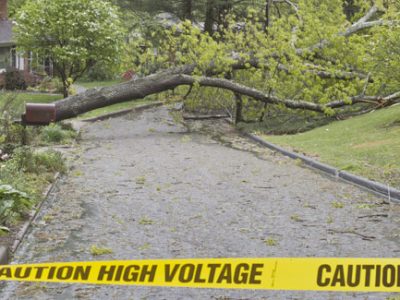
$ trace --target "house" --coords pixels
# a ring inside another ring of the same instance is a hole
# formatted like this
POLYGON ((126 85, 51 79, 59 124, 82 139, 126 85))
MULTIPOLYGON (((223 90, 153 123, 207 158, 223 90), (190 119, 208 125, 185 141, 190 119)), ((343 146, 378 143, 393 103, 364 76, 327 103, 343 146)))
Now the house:
POLYGON ((28 85, 37 83, 39 79, 40 75, 51 75, 52 71, 51 63, 47 60, 43 62, 41 61, 31 53, 25 54, 21 53, 16 50, 16 44, 13 38, 13 34, 12 29, 13 25, 13 21, 8 19, 8 0, 0 0, 0 87, 4 85, 4 79, 6 70, 10 68, 18 70, 23 74, 25 80, 28 85))

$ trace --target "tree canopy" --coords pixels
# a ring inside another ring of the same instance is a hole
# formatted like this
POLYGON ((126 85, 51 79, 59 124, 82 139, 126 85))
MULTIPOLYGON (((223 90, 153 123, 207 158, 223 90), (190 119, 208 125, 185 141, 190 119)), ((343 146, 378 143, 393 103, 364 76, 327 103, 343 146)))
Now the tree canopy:
MULTIPOLYGON (((262 120, 267 110, 274 106, 282 110, 292 109, 322 113, 330 116, 343 107, 357 104, 357 110, 364 112, 394 104, 400 100, 399 71, 400 2, 393 0, 364 1, 360 0, 264 0, 244 1, 218 0, 187 1, 169 0, 155 6, 155 1, 145 0, 138 1, 114 0, 131 14, 125 18, 125 23, 131 22, 129 28, 136 32, 125 47, 124 64, 125 69, 134 69, 141 76, 149 76, 106 91, 107 95, 114 95, 112 99, 103 103, 85 104, 82 110, 115 102, 125 101, 185 85, 190 86, 191 100, 235 110, 237 120, 243 120, 242 111, 248 112, 251 118, 262 120), (170 10, 181 18, 182 22, 171 28, 149 26, 153 16, 161 10, 170 10), (124 95, 116 96, 115 89, 124 90, 124 95)), ((77 58, 88 51, 84 47, 74 52, 77 58)), ((59 105, 67 110, 65 105, 69 100, 59 105)), ((65 117, 77 113, 65 112, 65 117)), ((100 91, 98 96, 103 99, 104 94, 100 91)), ((70 101, 80 101, 78 96, 70 101)))
POLYGON ((31 51, 43 58, 51 59, 56 73, 62 80, 64 87, 64 95, 68 96, 68 87, 89 69, 97 64, 105 64, 111 67, 118 64, 118 59, 124 35, 120 21, 118 9, 105 0, 27 0, 19 10, 15 17, 16 21, 15 32, 18 47, 25 51, 31 51))

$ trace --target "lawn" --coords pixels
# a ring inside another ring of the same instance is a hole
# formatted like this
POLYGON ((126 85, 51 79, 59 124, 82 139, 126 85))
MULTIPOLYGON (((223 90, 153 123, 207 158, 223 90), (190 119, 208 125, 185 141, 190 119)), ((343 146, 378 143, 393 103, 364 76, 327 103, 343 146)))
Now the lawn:
MULTIPOLYGON (((25 110, 25 103, 50 103, 61 99, 64 97, 61 95, 37 94, 33 93, 17 92, 0 92, 0 112, 11 98, 12 101, 8 109, 15 118, 22 114, 25 110)), ((91 118, 117 111, 128 109, 132 109, 138 106, 158 101, 160 97, 156 96, 149 96, 144 99, 140 100, 135 100, 116 104, 102 108, 94 110, 79 116, 80 119, 91 118)), ((100 81, 95 82, 85 82, 86 87, 99 87, 108 85, 112 85, 118 83, 117 81, 100 81)))
POLYGON ((63 95, 58 95, 40 94, 20 92, 0 92, 0 110, 1 112, 7 102, 11 101, 9 108, 14 116, 20 115, 24 112, 25 108, 25 103, 50 103, 63 98, 63 95))
POLYGON ((138 100, 134 100, 126 102, 116 104, 101 108, 88 112, 79 116, 80 119, 85 119, 97 117, 103 115, 110 113, 119 111, 124 110, 132 109, 138 106, 157 102, 157 97, 155 96, 149 96, 144 99, 138 100))
POLYGON ((116 80, 98 81, 85 81, 81 80, 83 81, 78 81, 73 85, 76 85, 84 87, 87 89, 110 86, 118 84, 124 82, 121 80, 116 80))
POLYGON ((267 140, 273 143, 287 147, 316 158, 320 161, 330 164, 347 171, 400 188, 400 105, 399 105, 349 119, 344 121, 337 121, 325 126, 303 133, 292 135, 273 136, 267 135, 261 135, 267 140))
MULTIPOLYGON (((25 107, 25 103, 50 103, 62 99, 63 97, 62 95, 58 95, 38 94, 22 92, 0 92, 0 112, 9 98, 13 100, 8 110, 12 112, 13 116, 18 116, 24 112, 25 107)), ((90 118, 117 111, 126 109, 130 109, 140 105, 146 104, 157 101, 158 97, 153 95, 152 97, 148 97, 142 100, 137 100, 121 103, 98 109, 89 112, 80 116, 81 119, 90 118)), ((112 80, 110 81, 101 81, 86 82, 84 81, 75 83, 88 89, 98 87, 111 86, 116 84, 121 83, 121 80, 112 80)))
MULTIPOLYGON (((97 117, 106 114, 123 110, 132 109, 138 106, 151 103, 157 101, 158 97, 156 96, 149 96, 144 99, 138 100, 134 100, 122 103, 120 103, 101 108, 88 112, 79 116, 80 119, 85 119, 97 117)), ((121 80, 110 80, 108 81, 95 81, 91 82, 83 81, 76 82, 75 86, 76 85, 84 87, 88 89, 95 88, 110 86, 118 84, 124 82, 121 80)))

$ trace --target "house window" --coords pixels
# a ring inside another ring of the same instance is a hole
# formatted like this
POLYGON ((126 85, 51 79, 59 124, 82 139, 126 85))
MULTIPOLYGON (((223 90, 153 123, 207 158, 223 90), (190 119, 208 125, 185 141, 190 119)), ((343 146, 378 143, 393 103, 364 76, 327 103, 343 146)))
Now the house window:
POLYGON ((10 66, 14 68, 18 67, 17 66, 17 56, 16 49, 17 48, 13 47, 10 52, 11 57, 10 62, 11 60, 11 64, 10 66))
POLYGON ((9 62, 8 49, 4 48, 0 48, 0 74, 1 74, 5 72, 9 62))

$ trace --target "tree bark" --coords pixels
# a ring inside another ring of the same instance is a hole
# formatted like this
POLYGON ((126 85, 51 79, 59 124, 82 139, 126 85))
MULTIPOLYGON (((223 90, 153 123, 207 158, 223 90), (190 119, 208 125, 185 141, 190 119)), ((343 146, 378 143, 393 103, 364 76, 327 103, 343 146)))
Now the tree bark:
MULTIPOLYGON (((180 67, 174 68, 133 81, 126 82, 115 86, 89 90, 84 93, 66 98, 55 103, 57 112, 56 117, 57 121, 74 117, 89 111, 114 104, 137 99, 141 99, 149 95, 156 94, 165 91, 170 90, 182 85, 191 85, 196 84, 203 86, 219 88, 229 90, 238 95, 243 95, 249 97, 266 104, 277 104, 285 106, 292 109, 302 109, 325 113, 327 108, 335 109, 347 105, 363 102, 374 104, 378 107, 382 107, 399 102, 400 98, 400 92, 384 97, 374 96, 374 97, 362 95, 351 98, 351 101, 342 100, 334 101, 324 105, 305 101, 300 101, 289 99, 280 99, 275 96, 234 82, 226 79, 205 77, 195 77, 191 76, 196 66, 194 65, 187 65, 180 67)), ((345 36, 371 26, 371 22, 377 25, 382 25, 382 20, 367 22, 377 13, 377 7, 372 7, 368 13, 356 23, 351 26, 346 32, 341 34, 345 36)), ((366 76, 355 72, 344 72, 333 74, 318 69, 318 66, 311 65, 309 72, 313 72, 317 75, 323 78, 332 78, 348 80, 356 77, 361 78, 366 76)), ((248 61, 244 61, 239 59, 231 66, 232 70, 247 69, 247 63, 256 68, 259 67, 259 63, 255 58, 248 61)), ((214 24, 213 13, 214 8, 212 0, 207 0, 207 8, 208 18, 211 18, 209 24, 214 24)), ((324 47, 330 43, 328 41, 324 41, 307 49, 297 49, 299 56, 305 51, 310 51, 310 49, 324 47)), ((211 62, 206 74, 212 76, 222 72, 216 71, 211 62)), ((285 66, 279 66, 284 70, 285 66)), ((371 80, 368 75, 367 80, 371 80)))
POLYGON ((235 123, 237 124, 243 121, 243 102, 241 94, 235 93, 236 108, 235 117, 235 123))
POLYGON ((114 104, 137 99, 142 99, 147 96, 165 91, 170 90, 182 85, 186 85, 190 86, 197 84, 203 87, 212 87, 219 88, 231 91, 235 94, 247 96, 263 103, 282 105, 292 109, 303 109, 323 113, 329 108, 333 109, 361 102, 365 102, 383 106, 395 103, 400 100, 400 92, 384 97, 358 96, 354 97, 349 101, 342 100, 334 101, 324 105, 305 101, 300 101, 289 99, 281 99, 277 97, 226 79, 205 77, 196 77, 190 76, 196 66, 192 65, 183 67, 171 69, 136 80, 109 87, 97 89, 92 89, 80 94, 63 99, 55 102, 56 110, 56 120, 59 121, 65 119, 72 118, 89 111, 114 104))
POLYGON ((356 6, 354 2, 354 0, 344 0, 343 3, 343 8, 346 15, 347 20, 350 21, 359 10, 359 7, 356 6))
POLYGON ((63 81, 63 97, 66 98, 69 96, 69 89, 66 83, 63 81))
POLYGON ((214 32, 213 28, 214 26, 214 19, 215 9, 214 5, 213 0, 207 0, 206 8, 205 19, 204 31, 209 33, 210 36, 212 36, 214 32))
POLYGON ((184 18, 192 21, 193 19, 193 0, 183 0, 183 12, 184 18))
POLYGON ((266 0, 265 13, 265 27, 264 29, 267 33, 269 26, 270 28, 271 22, 271 10, 273 1, 271 0, 266 0))

